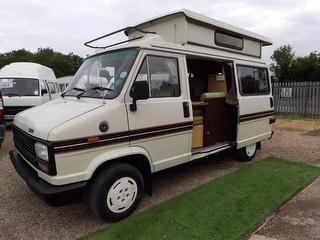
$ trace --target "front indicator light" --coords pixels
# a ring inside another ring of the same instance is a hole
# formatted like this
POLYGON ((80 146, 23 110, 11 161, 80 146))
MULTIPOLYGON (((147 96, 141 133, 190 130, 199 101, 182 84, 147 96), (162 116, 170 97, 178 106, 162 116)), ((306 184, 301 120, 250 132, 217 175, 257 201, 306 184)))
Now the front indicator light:
POLYGON ((49 172, 49 167, 44 165, 40 163, 38 163, 39 168, 43 171, 47 173, 49 172))

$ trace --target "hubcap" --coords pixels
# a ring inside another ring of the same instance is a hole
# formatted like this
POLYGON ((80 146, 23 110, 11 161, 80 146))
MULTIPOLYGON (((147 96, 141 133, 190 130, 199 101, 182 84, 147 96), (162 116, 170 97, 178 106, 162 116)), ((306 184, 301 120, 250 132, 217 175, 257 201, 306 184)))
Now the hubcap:
POLYGON ((137 196, 138 189, 137 184, 135 180, 129 177, 123 177, 119 179, 112 185, 107 194, 107 205, 110 210, 115 213, 121 213, 127 210, 134 202, 137 196))
POLYGON ((252 157, 254 154, 256 150, 256 144, 251 144, 253 145, 250 145, 246 147, 246 154, 250 157, 252 157))

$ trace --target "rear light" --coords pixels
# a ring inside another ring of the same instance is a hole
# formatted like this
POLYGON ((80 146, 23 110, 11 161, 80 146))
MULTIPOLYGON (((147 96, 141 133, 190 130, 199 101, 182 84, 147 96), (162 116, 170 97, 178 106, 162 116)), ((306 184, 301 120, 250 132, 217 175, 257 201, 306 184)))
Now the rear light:
POLYGON ((1 91, 0 94, 0 121, 3 120, 4 111, 3 106, 3 101, 1 91))

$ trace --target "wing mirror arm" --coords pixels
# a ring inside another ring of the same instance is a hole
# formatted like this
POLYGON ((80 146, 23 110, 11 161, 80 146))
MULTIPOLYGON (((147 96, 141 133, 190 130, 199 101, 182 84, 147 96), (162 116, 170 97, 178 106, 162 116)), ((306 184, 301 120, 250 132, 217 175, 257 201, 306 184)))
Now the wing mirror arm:
POLYGON ((137 101, 140 100, 145 100, 149 98, 149 86, 147 81, 136 81, 133 86, 131 94, 132 99, 133 99, 131 104, 129 105, 131 113, 137 111, 137 101))
POLYGON ((132 103, 128 106, 130 106, 130 111, 133 112, 137 111, 137 102, 136 104, 137 100, 138 99, 133 99, 132 103))

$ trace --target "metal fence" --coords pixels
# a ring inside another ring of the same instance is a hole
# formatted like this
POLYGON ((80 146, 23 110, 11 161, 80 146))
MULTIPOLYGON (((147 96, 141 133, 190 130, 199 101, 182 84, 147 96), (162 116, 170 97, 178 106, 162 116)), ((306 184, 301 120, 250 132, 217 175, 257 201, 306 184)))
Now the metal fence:
POLYGON ((275 112, 282 113, 286 113, 303 115, 309 117, 320 117, 320 82, 291 82, 287 83, 273 83, 273 92, 275 108, 275 112))

